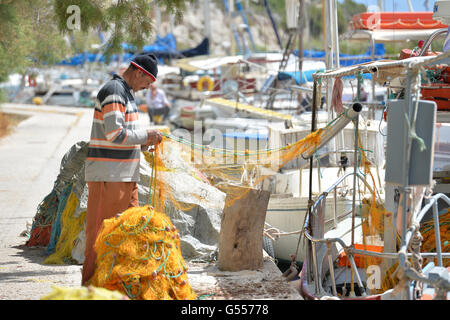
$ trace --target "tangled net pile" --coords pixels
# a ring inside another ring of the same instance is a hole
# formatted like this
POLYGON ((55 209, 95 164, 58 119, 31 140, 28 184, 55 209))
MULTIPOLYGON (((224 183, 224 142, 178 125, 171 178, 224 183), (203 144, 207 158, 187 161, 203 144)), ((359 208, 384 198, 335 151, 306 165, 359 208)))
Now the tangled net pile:
POLYGON ((130 208, 116 217, 104 221, 95 244, 98 259, 95 273, 90 282, 94 286, 123 292, 132 299, 157 300, 178 300, 195 299, 196 295, 188 283, 187 274, 187 266, 181 254, 179 236, 176 228, 165 214, 156 211, 150 206, 130 208))
POLYGON ((80 287, 70 288, 55 286, 52 287, 52 292, 47 295, 42 297, 41 300, 128 300, 128 297, 117 291, 111 291, 103 288, 89 287, 80 287))

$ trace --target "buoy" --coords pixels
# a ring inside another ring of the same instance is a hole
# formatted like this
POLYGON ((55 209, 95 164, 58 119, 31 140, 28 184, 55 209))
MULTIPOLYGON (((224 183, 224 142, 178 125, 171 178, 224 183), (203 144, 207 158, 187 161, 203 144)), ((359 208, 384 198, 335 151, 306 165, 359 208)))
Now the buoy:
POLYGON ((206 80, 208 87, 207 85, 207 89, 208 91, 212 91, 214 87, 214 83, 210 76, 202 76, 197 83, 197 90, 201 92, 202 91, 204 91, 204 83, 206 80))
POLYGON ((42 105, 43 102, 41 97, 34 97, 32 100, 33 103, 37 105, 42 105))

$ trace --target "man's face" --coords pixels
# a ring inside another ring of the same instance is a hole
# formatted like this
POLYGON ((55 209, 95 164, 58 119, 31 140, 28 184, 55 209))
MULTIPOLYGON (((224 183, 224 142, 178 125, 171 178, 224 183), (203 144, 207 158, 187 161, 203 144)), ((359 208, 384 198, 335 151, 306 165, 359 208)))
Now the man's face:
POLYGON ((135 79, 134 86, 133 90, 136 92, 144 89, 148 89, 149 87, 154 81, 151 77, 147 75, 143 72, 140 70, 136 70, 135 75, 135 79))

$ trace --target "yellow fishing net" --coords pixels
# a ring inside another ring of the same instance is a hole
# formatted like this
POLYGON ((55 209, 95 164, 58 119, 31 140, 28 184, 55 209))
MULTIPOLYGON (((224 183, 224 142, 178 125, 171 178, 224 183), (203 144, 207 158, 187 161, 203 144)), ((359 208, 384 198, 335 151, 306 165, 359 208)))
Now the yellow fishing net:
POLYGON ((117 291, 112 291, 102 288, 97 288, 92 286, 88 287, 79 287, 69 288, 65 287, 53 286, 52 288, 52 292, 47 295, 42 297, 41 300, 128 300, 127 296, 117 291))
POLYGON ((71 192, 61 217, 61 221, 62 229, 56 245, 55 252, 44 260, 44 264, 63 264, 72 260, 72 250, 76 239, 83 228, 85 220, 86 212, 82 212, 79 216, 74 216, 74 213, 79 201, 75 193, 71 192))
MULTIPOLYGON (((432 220, 427 222, 423 223, 420 230, 423 237, 422 246, 422 251, 427 252, 436 252, 436 236, 435 232, 434 221, 432 220)), ((447 209, 447 211, 439 216, 440 233, 441 241, 441 246, 442 252, 446 253, 450 252, 450 209, 447 209)), ((444 267, 450 267, 450 258, 442 258, 444 267)), ((424 259, 424 266, 433 260, 436 266, 438 263, 437 259, 424 259)))
POLYGON ((104 220, 102 227, 98 235, 95 245, 97 256, 97 265, 95 273, 89 283, 96 287, 101 287, 122 292, 132 299, 159 300, 168 300, 175 299, 180 300, 195 299, 196 295, 188 283, 187 272, 187 266, 181 254, 180 247, 180 233, 165 214, 156 211, 150 206, 131 208, 114 218, 104 220))
MULTIPOLYGON (((322 134, 325 129, 320 129, 298 141, 276 149, 250 150, 237 150, 216 148, 192 143, 187 140, 168 134, 164 134, 162 143, 151 153, 145 152, 145 158, 152 168, 152 173, 149 183, 154 193, 150 196, 150 202, 159 212, 164 212, 164 206, 167 200, 171 201, 174 206, 183 211, 191 207, 184 202, 176 200, 173 189, 168 182, 170 174, 182 173, 187 174, 198 180, 209 184, 226 193, 227 197, 226 207, 236 200, 245 196, 240 187, 258 188, 265 179, 273 175, 288 162, 304 154, 315 150, 320 143, 322 134)), ((201 201, 208 201, 195 189, 191 189, 191 196, 201 201)))

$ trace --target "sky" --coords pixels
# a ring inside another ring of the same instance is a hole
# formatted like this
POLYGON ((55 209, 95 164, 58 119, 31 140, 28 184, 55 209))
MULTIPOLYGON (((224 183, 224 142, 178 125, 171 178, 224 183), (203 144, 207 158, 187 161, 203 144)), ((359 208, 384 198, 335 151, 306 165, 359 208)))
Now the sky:
MULTIPOLYGON (((407 0, 383 0, 383 7, 384 5, 383 11, 409 11, 408 2, 407 0)), ((414 11, 426 11, 424 3, 425 3, 425 0, 411 0, 412 8, 413 6, 414 11)), ((375 0, 354 0, 355 2, 364 4, 368 7, 372 5, 377 5, 379 1, 375 0)), ((428 3, 429 11, 433 10, 435 0, 429 0, 428 3)))

